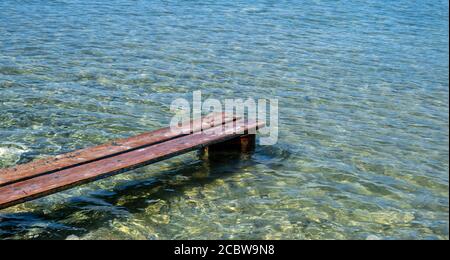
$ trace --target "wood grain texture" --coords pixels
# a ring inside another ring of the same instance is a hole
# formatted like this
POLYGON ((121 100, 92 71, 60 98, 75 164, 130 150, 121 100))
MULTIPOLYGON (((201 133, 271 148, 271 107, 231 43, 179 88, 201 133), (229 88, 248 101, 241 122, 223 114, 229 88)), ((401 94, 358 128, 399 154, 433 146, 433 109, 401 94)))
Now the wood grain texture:
POLYGON ((228 141, 237 138, 246 134, 248 130, 257 129, 264 126, 264 123, 251 121, 238 120, 197 133, 192 134, 124 153, 111 157, 87 163, 74 167, 49 174, 10 184, 6 186, 0 187, 0 209, 12 206, 27 201, 42 197, 86 183, 137 168, 185 153, 219 143, 228 141))
POLYGON ((179 133, 172 131, 170 127, 123 139, 116 140, 108 143, 60 155, 54 157, 37 160, 27 164, 20 165, 6 169, 0 169, 0 187, 16 182, 47 174, 60 170, 77 166, 116 155, 133 150, 170 140, 175 138, 196 132, 203 129, 207 129, 225 123, 230 122, 236 119, 223 113, 214 113, 197 120, 191 121, 187 127, 179 127, 179 133))

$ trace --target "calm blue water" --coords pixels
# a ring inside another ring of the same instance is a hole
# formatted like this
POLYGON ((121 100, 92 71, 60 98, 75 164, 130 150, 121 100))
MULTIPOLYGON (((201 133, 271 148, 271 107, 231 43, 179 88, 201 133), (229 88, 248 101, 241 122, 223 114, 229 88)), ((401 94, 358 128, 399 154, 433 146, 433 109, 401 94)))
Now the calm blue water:
POLYGON ((99 1, 1 0, 0 8, 0 167, 7 167, 39 158, 166 126, 171 118, 170 103, 177 97, 190 97, 193 90, 202 90, 206 97, 224 98, 247 97, 280 99, 280 142, 274 147, 259 147, 252 156, 230 156, 218 162, 203 161, 194 153, 2 211, 0 215, 0 238, 11 239, 184 239, 449 239, 449 26, 449 5, 447 0, 413 1, 402 0, 394 1, 170 1, 119 0, 99 1))

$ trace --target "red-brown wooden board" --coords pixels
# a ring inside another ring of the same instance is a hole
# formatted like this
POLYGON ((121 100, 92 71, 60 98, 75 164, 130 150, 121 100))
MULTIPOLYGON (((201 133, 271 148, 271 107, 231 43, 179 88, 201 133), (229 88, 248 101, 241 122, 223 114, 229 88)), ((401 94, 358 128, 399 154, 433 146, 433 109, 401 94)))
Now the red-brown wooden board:
POLYGON ((240 137, 250 130, 259 128, 264 126, 264 123, 250 121, 238 120, 201 132, 173 139, 167 141, 95 161, 52 173, 13 183, 0 188, 0 209, 8 207, 24 202, 52 194, 69 188, 140 167, 172 157, 219 143, 224 142, 240 137))
POLYGON ((214 113, 197 120, 192 121, 187 128, 180 127, 181 133, 176 133, 169 128, 166 128, 128 138, 116 140, 105 144, 76 151, 50 158, 37 160, 30 163, 16 166, 12 168, 4 169, 0 169, 0 187, 5 185, 61 170, 80 165, 90 162, 120 154, 126 152, 169 140, 189 134, 191 131, 196 132, 202 129, 207 129, 236 119, 223 113, 214 113))

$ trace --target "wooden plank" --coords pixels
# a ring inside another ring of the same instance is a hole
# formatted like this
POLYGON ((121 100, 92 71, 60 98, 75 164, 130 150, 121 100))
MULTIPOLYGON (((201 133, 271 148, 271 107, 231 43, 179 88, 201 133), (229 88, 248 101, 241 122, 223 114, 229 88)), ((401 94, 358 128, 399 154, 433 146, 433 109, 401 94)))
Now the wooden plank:
POLYGON ((225 123, 236 120, 234 118, 223 113, 213 113, 198 120, 191 121, 191 127, 187 129, 180 127, 181 133, 174 133, 169 127, 128 138, 116 140, 105 144, 76 151, 50 158, 37 160, 27 164, 20 165, 6 169, 0 169, 0 187, 5 185, 61 170, 77 166, 116 155, 169 140, 192 133, 190 131, 196 132, 202 129, 207 129, 213 127, 219 123, 225 123))
POLYGON ((55 193, 82 184, 147 165, 156 162, 175 156, 222 142, 228 141, 245 135, 238 130, 244 130, 257 129, 265 125, 261 122, 245 122, 243 119, 220 126, 212 128, 206 131, 174 139, 161 143, 117 155, 53 173, 14 183, 6 186, 0 187, 0 209, 55 193))

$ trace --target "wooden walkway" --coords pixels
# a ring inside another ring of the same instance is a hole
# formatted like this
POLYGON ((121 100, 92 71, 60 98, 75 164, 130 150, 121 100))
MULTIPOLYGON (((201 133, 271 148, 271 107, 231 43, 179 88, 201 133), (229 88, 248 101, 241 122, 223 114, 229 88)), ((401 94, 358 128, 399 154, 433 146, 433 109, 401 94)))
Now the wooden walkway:
MULTIPOLYGON (((264 126, 263 122, 246 121, 217 113, 205 117, 200 120, 190 122, 190 127, 182 129, 181 133, 174 133, 170 128, 166 128, 132 137, 118 140, 102 145, 85 149, 46 159, 39 160, 26 164, 7 169, 0 169, 0 209, 2 209, 68 189, 73 187, 134 169, 192 151, 221 144, 236 143, 251 130, 257 129, 264 126)), ((242 139, 244 143, 253 140, 253 136, 248 139, 242 139)))

